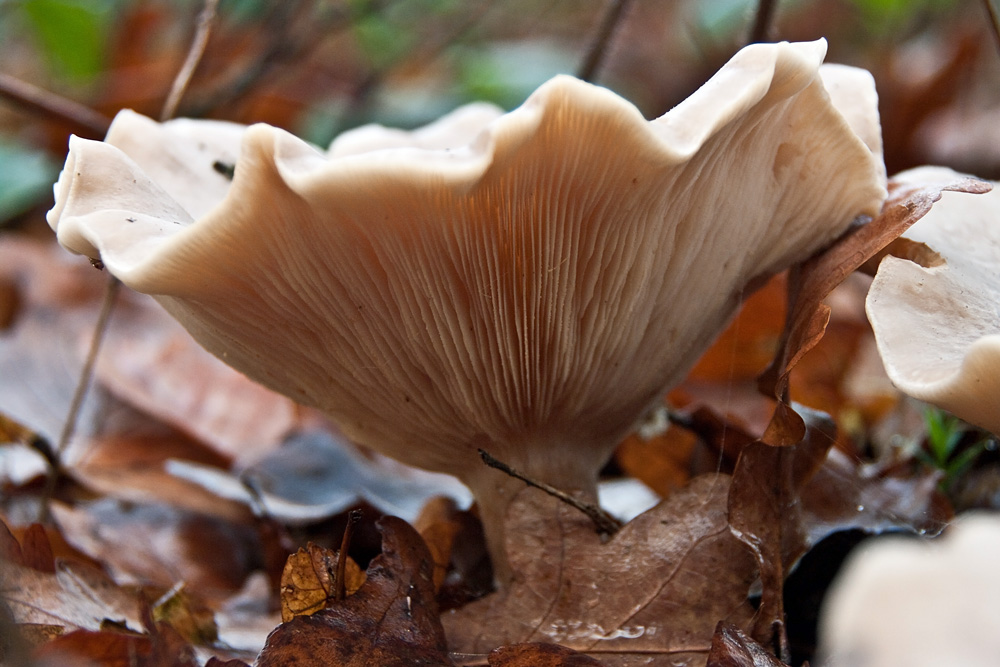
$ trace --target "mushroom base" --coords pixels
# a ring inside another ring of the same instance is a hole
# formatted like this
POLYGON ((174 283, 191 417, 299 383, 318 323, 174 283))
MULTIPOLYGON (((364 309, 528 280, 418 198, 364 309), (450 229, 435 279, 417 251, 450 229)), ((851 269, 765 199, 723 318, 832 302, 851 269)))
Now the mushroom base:
MULTIPOLYGON (((508 510, 514 497, 525 488, 526 483, 501 471, 484 465, 464 477, 463 482, 471 489, 476 501, 493 567, 494 575, 498 587, 505 587, 517 575, 510 567, 507 552, 507 537, 505 527, 509 520, 508 510)), ((577 452, 575 456, 561 460, 553 456, 540 460, 503 460, 507 465, 532 480, 548 484, 585 502, 597 504, 597 481, 599 472, 607 457, 584 456, 577 452)), ((554 447, 547 451, 553 453, 554 447)))

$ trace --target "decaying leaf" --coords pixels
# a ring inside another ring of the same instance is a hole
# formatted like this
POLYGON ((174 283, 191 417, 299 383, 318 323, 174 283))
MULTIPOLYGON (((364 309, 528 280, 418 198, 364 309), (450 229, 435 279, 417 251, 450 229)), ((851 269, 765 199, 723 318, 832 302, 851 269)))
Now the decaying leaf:
POLYGON ((158 599, 151 608, 152 621, 168 625, 188 642, 198 645, 212 644, 218 640, 218 628, 212 611, 205 604, 189 593, 185 584, 178 584, 158 599))
POLYGON ((895 476, 873 464, 866 466, 831 447, 836 437, 834 424, 826 414, 800 406, 794 406, 807 428, 804 440, 794 446, 776 447, 758 441, 743 449, 735 471, 729 499, 730 520, 733 532, 755 552, 760 566, 762 590, 761 602, 753 631, 753 638, 766 645, 773 645, 787 658, 783 627, 783 582, 791 568, 809 549, 835 531, 855 529, 876 533, 891 529, 908 529, 917 532, 937 532, 950 517, 950 510, 936 491, 937 478, 935 474, 895 476))
POLYGON ((53 639, 36 650, 34 656, 39 667, 91 667, 95 665, 102 667, 197 667, 194 651, 175 630, 165 624, 156 624, 150 629, 150 633, 142 635, 112 630, 78 630, 53 639))
POLYGON ((16 622, 20 624, 58 625, 69 631, 79 629, 99 630, 107 620, 137 630, 142 627, 138 593, 119 587, 102 573, 91 566, 68 562, 57 563, 55 574, 45 573, 7 561, 0 561, 0 591, 16 622))
POLYGON ((602 667, 603 663, 591 657, 560 645, 538 642, 527 642, 499 647, 490 652, 488 659, 489 667, 602 667))
POLYGON ((433 585, 433 560, 418 533, 403 520, 393 517, 383 517, 378 524, 383 536, 383 552, 368 566, 367 579, 357 592, 341 601, 331 602, 325 609, 308 616, 297 616, 272 632, 256 663, 257 667, 315 666, 368 667, 373 664, 385 667, 409 667, 413 665, 453 665, 448 657, 444 634, 438 616, 433 585))
POLYGON ((507 552, 516 577, 508 588, 443 616, 451 650, 460 653, 486 653, 509 642, 554 642, 597 658, 608 665, 694 665, 705 661, 717 622, 724 619, 744 627, 753 613, 745 599, 756 572, 751 553, 729 532, 726 505, 729 476, 709 475, 697 478, 657 506, 629 522, 604 545, 588 519, 578 511, 536 489, 526 488, 514 499, 507 516, 507 552))
MULTIPOLYGON (((299 548, 297 552, 289 556, 281 577, 281 601, 282 621, 287 622, 297 616, 313 614, 326 607, 327 603, 334 598, 334 590, 338 557, 338 552, 320 546, 310 542, 306 548, 299 548)), ((352 595, 364 584, 365 575, 354 560, 347 556, 344 587, 347 595, 352 595)))
POLYGON ((944 191, 983 193, 990 189, 989 183, 973 178, 954 175, 949 179, 912 183, 894 178, 888 184, 889 194, 879 215, 866 224, 856 224, 830 247, 792 270, 789 281, 789 312, 778 353, 759 381, 762 392, 777 399, 780 404, 761 440, 772 445, 787 446, 801 441, 806 433, 805 424, 787 402, 789 373, 805 353, 814 347, 823 335, 830 317, 830 307, 822 302, 830 292, 848 276, 928 212, 944 191))
POLYGON ((836 427, 827 415, 798 406, 807 426, 806 437, 796 446, 776 447, 760 442, 752 443, 743 449, 737 464, 729 497, 729 515, 733 534, 750 547, 758 559, 762 588, 761 604, 754 623, 753 638, 766 644, 774 644, 783 657, 788 657, 788 648, 785 644, 783 598, 783 583, 790 560, 799 556, 804 542, 801 523, 789 518, 797 515, 800 505, 798 491, 822 463, 835 439, 836 427))

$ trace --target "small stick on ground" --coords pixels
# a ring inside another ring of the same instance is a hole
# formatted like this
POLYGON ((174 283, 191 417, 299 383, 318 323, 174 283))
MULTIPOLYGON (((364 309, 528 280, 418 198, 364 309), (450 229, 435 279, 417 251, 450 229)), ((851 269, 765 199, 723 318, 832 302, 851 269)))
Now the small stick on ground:
POLYGON ((531 479, 495 458, 483 449, 479 449, 478 451, 484 463, 488 466, 501 471, 570 505, 585 514, 593 522, 598 533, 611 536, 616 533, 622 526, 621 522, 603 509, 596 505, 584 502, 550 485, 531 479))

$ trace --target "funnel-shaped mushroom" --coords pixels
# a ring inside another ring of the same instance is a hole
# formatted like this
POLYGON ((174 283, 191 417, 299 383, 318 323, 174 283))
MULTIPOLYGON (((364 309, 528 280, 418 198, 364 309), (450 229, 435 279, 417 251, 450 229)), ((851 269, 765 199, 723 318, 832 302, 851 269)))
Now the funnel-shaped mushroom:
MULTIPOLYGON (((501 520, 511 482, 479 461, 478 447, 536 479, 592 495, 597 474, 616 444, 648 407, 685 373, 736 309, 750 283, 802 259, 841 233, 857 215, 876 213, 884 196, 880 161, 831 102, 819 74, 825 42, 748 46, 692 97, 659 119, 647 122, 635 107, 608 90, 565 76, 553 78, 510 114, 475 104, 414 133, 367 128, 343 135, 326 155, 281 130, 261 125, 244 128, 186 121, 158 124, 130 112, 119 114, 104 144, 74 138, 49 219, 66 248, 100 259, 126 285, 154 295, 206 348, 260 382, 329 413, 353 440, 408 463, 460 476, 479 499, 491 544, 499 544, 501 520), (235 160, 235 176, 231 184, 211 166, 235 160)), ((860 86, 863 111, 851 115, 869 136, 878 125, 871 76, 856 70, 838 75, 839 86, 860 86)))
MULTIPOLYGON (((1000 189, 984 194, 945 192, 931 210, 904 233, 904 238, 923 243, 934 251, 932 261, 919 262, 891 256, 883 259, 870 289, 866 307, 883 363, 892 382, 906 394, 939 406, 972 423, 1000 434, 1000 272, 1000 189)), ((898 175, 895 179, 916 183, 939 176, 943 168, 924 167, 898 175)))

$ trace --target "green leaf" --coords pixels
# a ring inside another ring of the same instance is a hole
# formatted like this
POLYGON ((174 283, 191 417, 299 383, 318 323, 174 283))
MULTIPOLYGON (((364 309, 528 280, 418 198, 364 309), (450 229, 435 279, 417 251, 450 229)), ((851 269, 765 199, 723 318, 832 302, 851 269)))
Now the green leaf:
POLYGON ((56 163, 43 152, 0 138, 0 227, 7 221, 27 211, 44 197, 52 195, 52 185, 58 174, 59 169, 56 163))
POLYGON ((112 0, 22 0, 14 6, 20 8, 28 28, 32 31, 47 59, 47 63, 56 74, 77 82, 88 82, 103 70, 106 50, 107 34, 112 11, 117 3, 112 0))

